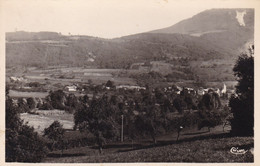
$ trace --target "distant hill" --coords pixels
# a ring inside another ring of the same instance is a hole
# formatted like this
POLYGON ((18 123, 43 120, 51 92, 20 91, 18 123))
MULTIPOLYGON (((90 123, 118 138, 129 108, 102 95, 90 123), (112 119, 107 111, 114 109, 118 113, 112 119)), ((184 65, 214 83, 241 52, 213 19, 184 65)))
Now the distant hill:
POLYGON ((27 40, 25 41, 44 40, 50 40, 59 39, 63 36, 62 35, 56 32, 28 32, 22 31, 19 31, 15 32, 7 32, 6 35, 6 40, 9 41, 22 41, 27 40))
MULTIPOLYGON (((55 32, 14 32, 6 33, 6 63, 7 67, 11 67, 19 65, 26 66, 36 66, 45 67, 50 65, 89 66, 100 68, 110 68, 129 69, 134 63, 142 63, 154 61, 159 61, 163 64, 170 64, 164 69, 171 69, 176 72, 184 73, 183 76, 177 76, 183 79, 190 79, 217 80, 221 81, 226 80, 234 80, 232 68, 242 48, 245 49, 245 44, 254 40, 254 9, 211 9, 198 14, 189 19, 184 20, 170 27, 145 33, 138 34, 112 39, 105 39, 87 36, 65 36, 55 32)), ((154 65, 150 69, 164 74, 169 72, 162 71, 154 65)))
POLYGON ((207 10, 196 15, 191 18, 182 21, 172 26, 165 28, 152 31, 149 33, 159 33, 174 34, 172 33, 188 34, 192 36, 197 36, 201 39, 205 39, 213 42, 217 45, 221 47, 230 51, 230 52, 239 51, 239 48, 248 42, 252 42, 254 39, 254 9, 210 9, 212 10, 207 10))
POLYGON ((119 38, 120 39, 107 40, 96 38, 79 37, 74 40, 68 37, 62 39, 64 40, 56 40, 50 39, 50 40, 20 41, 12 41, 6 43, 7 65, 40 65, 44 64, 49 65, 64 64, 79 65, 90 64, 91 57, 94 61, 92 64, 102 68, 128 68, 132 63, 149 61, 164 60, 170 60, 178 58, 199 59, 205 60, 214 59, 219 59, 229 55, 228 53, 218 48, 212 43, 205 40, 199 40, 195 37, 187 35, 177 34, 153 34, 146 33, 137 35, 119 38))

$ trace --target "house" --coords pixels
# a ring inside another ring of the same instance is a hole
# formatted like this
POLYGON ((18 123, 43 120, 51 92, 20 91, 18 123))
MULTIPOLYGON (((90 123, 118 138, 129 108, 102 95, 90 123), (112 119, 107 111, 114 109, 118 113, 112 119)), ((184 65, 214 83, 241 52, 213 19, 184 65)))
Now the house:
POLYGON ((217 93, 220 97, 220 90, 221 89, 217 88, 215 89, 215 93, 217 93))
POLYGON ((182 88, 178 86, 176 86, 176 91, 175 89, 176 94, 180 94, 183 89, 184 88, 182 88))
POLYGON ((11 82, 20 82, 26 80, 22 77, 17 77, 11 76, 10 79, 11 82))
POLYGON ((221 91, 222 94, 225 94, 227 91, 226 85, 224 83, 223 88, 221 91))
POLYGON ((70 92, 76 92, 77 90, 77 86, 76 85, 72 85, 70 86, 66 86, 66 88, 65 89, 70 92))
POLYGON ((197 90, 197 94, 200 95, 204 95, 205 93, 204 89, 201 87, 197 90))

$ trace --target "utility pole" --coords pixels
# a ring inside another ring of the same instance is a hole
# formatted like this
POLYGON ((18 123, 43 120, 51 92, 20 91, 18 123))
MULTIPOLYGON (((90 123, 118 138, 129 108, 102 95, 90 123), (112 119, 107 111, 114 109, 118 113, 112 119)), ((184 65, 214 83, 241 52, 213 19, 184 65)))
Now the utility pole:
POLYGON ((123 115, 121 115, 121 142, 123 142, 123 115))

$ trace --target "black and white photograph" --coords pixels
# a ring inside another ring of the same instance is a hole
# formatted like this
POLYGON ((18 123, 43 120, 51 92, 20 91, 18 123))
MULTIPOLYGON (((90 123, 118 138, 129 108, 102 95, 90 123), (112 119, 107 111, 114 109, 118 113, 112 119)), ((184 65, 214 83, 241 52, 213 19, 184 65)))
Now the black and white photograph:
POLYGON ((4 164, 23 163, 80 163, 84 164, 93 163, 162 163, 166 164, 177 163, 197 164, 202 163, 242 163, 257 164, 255 141, 256 133, 255 104, 255 52, 256 14, 260 11, 257 7, 260 1, 254 0, 223 1, 175 0, 152 0, 148 1, 104 0, 1 0, 0 5, 3 16, 4 53, 3 57, 5 65, 0 68, 3 73, 3 105, 2 109, 3 123, 3 146, 1 152, 4 164))

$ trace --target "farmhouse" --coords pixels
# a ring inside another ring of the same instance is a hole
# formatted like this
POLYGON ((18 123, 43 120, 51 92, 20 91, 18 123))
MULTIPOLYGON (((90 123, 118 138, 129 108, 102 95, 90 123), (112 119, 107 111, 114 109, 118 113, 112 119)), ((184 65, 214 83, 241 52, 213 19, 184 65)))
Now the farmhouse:
POLYGON ((226 85, 224 83, 223 88, 221 91, 222 94, 225 94, 227 91, 226 85))
POLYGON ((70 92, 76 92, 77 90, 77 86, 75 85, 69 85, 71 86, 66 86, 65 89, 70 92))
POLYGON ((200 95, 204 95, 205 93, 204 89, 201 87, 197 90, 197 94, 200 95))
POLYGON ((11 82, 20 82, 26 80, 22 77, 17 77, 11 76, 10 79, 11 82))

